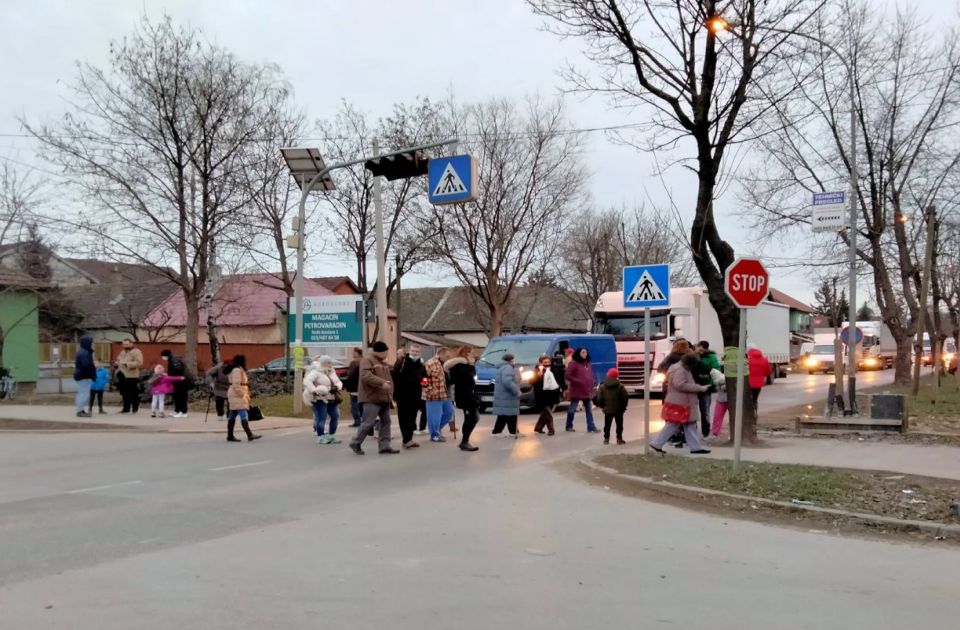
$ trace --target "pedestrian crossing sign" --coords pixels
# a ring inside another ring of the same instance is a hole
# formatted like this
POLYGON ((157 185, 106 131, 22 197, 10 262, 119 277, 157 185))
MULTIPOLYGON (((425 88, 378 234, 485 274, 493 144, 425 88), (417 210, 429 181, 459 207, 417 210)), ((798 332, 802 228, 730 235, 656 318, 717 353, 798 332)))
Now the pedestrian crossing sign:
POLYGON ((435 205, 473 202, 477 197, 477 173, 473 157, 466 154, 430 159, 428 166, 428 194, 429 202, 435 205))
POLYGON ((669 264, 655 264, 623 267, 623 301, 624 307, 645 308, 670 306, 669 264))

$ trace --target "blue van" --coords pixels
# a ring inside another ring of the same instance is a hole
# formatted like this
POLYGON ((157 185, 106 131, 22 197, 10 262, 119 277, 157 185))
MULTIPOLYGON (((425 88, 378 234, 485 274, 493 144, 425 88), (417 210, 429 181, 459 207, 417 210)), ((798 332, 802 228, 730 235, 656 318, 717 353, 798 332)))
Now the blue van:
POLYGON ((617 355, 615 341, 613 335, 593 334, 531 334, 499 336, 491 339, 477 363, 477 392, 480 399, 479 409, 483 413, 492 404, 496 370, 501 363, 501 357, 508 352, 515 356, 515 364, 521 374, 521 408, 535 408, 533 387, 528 383, 539 357, 543 355, 553 356, 557 351, 565 353, 568 348, 577 349, 586 348, 590 356, 595 379, 598 384, 603 381, 608 370, 617 365, 617 355))

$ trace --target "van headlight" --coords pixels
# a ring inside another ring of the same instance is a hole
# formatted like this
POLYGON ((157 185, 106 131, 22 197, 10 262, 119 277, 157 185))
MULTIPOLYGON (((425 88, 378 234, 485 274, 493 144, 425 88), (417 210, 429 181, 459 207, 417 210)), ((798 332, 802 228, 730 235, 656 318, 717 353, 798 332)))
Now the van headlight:
POLYGON ((534 378, 535 374, 534 370, 524 370, 521 374, 521 378, 524 382, 528 382, 534 378))
POLYGON ((864 365, 867 367, 877 367, 879 363, 877 359, 873 357, 869 357, 864 360, 864 365))
POLYGON ((947 352, 943 354, 943 362, 948 363, 952 362, 955 357, 956 356, 954 352, 947 352))
POLYGON ((819 360, 813 357, 807 357, 804 363, 806 367, 815 367, 819 364, 819 360))

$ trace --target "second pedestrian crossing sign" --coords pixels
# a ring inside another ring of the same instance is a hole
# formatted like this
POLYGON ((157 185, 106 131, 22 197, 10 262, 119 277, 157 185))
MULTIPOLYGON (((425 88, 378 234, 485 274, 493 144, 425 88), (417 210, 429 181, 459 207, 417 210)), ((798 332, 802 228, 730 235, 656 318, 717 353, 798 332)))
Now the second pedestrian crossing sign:
POLYGON ((623 267, 623 301, 624 307, 645 308, 669 306, 670 300, 669 264, 657 264, 655 265, 643 265, 623 267))
POLYGON ((428 166, 428 198, 430 203, 435 205, 473 202, 477 197, 477 172, 474 160, 470 154, 430 159, 428 166))

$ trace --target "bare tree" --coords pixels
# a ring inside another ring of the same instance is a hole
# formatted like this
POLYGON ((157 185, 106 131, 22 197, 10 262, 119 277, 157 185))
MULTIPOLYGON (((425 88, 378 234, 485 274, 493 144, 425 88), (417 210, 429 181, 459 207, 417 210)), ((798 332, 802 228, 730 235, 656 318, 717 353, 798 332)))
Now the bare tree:
POLYGON ((571 210, 583 199, 585 176, 580 154, 582 142, 578 134, 560 133, 567 126, 561 102, 546 104, 532 98, 522 105, 503 100, 462 107, 450 104, 449 119, 455 136, 469 139, 463 144, 476 157, 478 172, 478 200, 474 203, 429 207, 435 238, 430 244, 431 254, 468 286, 486 311, 488 334, 498 336, 514 289, 528 274, 539 270, 550 257, 561 255, 560 239, 568 223, 571 210))
POLYGON ((57 125, 22 124, 41 142, 49 158, 62 166, 70 184, 78 188, 97 222, 81 217, 60 216, 61 227, 81 233, 81 247, 96 257, 148 265, 180 287, 186 306, 186 364, 195 369, 200 300, 208 282, 211 253, 230 221, 249 206, 237 182, 236 171, 247 158, 247 150, 262 133, 261 123, 271 111, 283 107, 289 91, 275 66, 245 64, 223 49, 205 41, 198 31, 178 27, 167 17, 157 24, 145 19, 131 36, 111 45, 111 58, 107 70, 80 63, 70 111, 57 125))
POLYGON ((26 236, 28 228, 38 222, 36 214, 40 203, 40 182, 33 180, 27 175, 20 174, 17 169, 4 162, 0 167, 0 245, 18 242, 26 236))
MULTIPOLYGON (((955 203, 959 189, 955 185, 960 156, 956 149, 960 119, 960 45, 952 28, 939 42, 912 12, 878 13, 871 4, 850 0, 817 21, 814 37, 845 53, 855 84, 854 108, 858 133, 857 164, 860 174, 856 199, 859 208, 858 259, 872 277, 878 311, 897 343, 896 382, 909 381, 912 341, 920 317, 926 316, 928 307, 919 303, 926 209, 934 205, 940 210, 932 218, 937 222, 955 203)), ((848 71, 827 45, 817 45, 808 53, 815 82, 796 99, 778 109, 778 122, 762 140, 761 165, 745 182, 751 204, 757 209, 756 221, 764 229, 781 231, 791 225, 807 226, 809 193, 845 187, 850 172, 849 101, 845 87, 848 71)), ((848 233, 840 232, 839 239, 848 245, 848 233)), ((791 67, 803 67, 800 56, 791 67)), ((836 239, 826 241, 836 249, 836 239)))
MULTIPOLYGON (((610 97, 616 103, 634 111, 641 105, 644 117, 652 113, 652 120, 644 127, 645 147, 652 150, 691 150, 679 158, 696 176, 696 199, 690 231, 692 258, 719 318, 725 345, 737 345, 739 312, 724 290, 724 272, 736 257, 733 249, 720 233, 713 205, 729 154, 736 145, 755 138, 756 123, 769 115, 774 104, 795 95, 804 86, 782 68, 792 35, 817 15, 825 0, 527 0, 536 12, 548 18, 550 27, 562 36, 579 38, 586 44, 586 57, 600 71, 598 80, 575 70, 568 76, 577 89, 610 97), (722 40, 708 24, 720 17, 732 26, 722 40)), ((748 396, 743 433, 748 441, 755 441, 755 416, 748 396)), ((736 380, 729 381, 730 391, 735 391, 736 380)))
POLYGON ((649 263, 671 263, 671 284, 682 287, 691 284, 696 274, 684 239, 673 230, 670 219, 664 212, 642 208, 609 208, 601 211, 581 213, 574 221, 564 239, 573 246, 576 255, 558 257, 559 274, 565 287, 571 290, 580 315, 585 319, 591 318, 597 301, 602 293, 622 289, 622 271, 624 266, 649 263))

